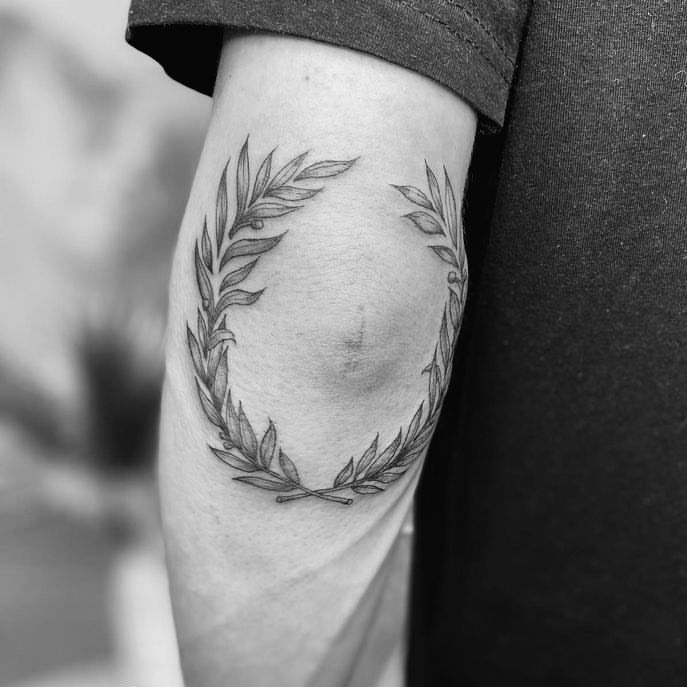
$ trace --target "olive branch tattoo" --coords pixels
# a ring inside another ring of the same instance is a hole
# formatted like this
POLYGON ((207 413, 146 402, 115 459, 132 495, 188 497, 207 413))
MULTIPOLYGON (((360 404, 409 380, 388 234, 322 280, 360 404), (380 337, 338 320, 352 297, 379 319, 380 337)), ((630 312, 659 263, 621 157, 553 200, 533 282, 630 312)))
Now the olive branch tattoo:
POLYGON ((236 345, 236 339, 227 322, 227 311, 234 306, 250 306, 259 300, 266 290, 249 291, 236 287, 252 273, 261 256, 277 246, 286 233, 255 238, 255 233, 264 229, 265 221, 280 218, 303 207, 303 202, 316 196, 324 187, 310 188, 312 181, 333 178, 347 171, 357 159, 342 161, 326 160, 303 167, 307 152, 295 157, 272 175, 273 149, 264 159, 251 179, 247 138, 240 151, 236 171, 236 195, 234 219, 228 227, 227 162, 220 178, 216 198, 214 236, 210 235, 206 216, 200 239, 195 242, 194 259, 197 286, 201 302, 194 331, 187 321, 187 342, 193 365, 198 396, 204 415, 217 428, 220 447, 210 444, 209 448, 219 460, 233 469, 248 474, 234 477, 236 481, 258 488, 279 493, 275 500, 280 503, 311 497, 347 505, 353 504, 353 498, 338 495, 343 492, 365 495, 380 493, 390 484, 401 478, 427 447, 437 420, 450 376, 454 346, 459 330, 467 283, 467 267, 464 254, 458 255, 458 220, 454 193, 445 170, 445 188, 443 199, 435 176, 426 164, 430 198, 414 186, 394 186, 408 200, 424 209, 404 215, 423 233, 448 239, 430 246, 440 259, 454 268, 447 276, 448 296, 433 357, 422 373, 428 375, 428 400, 421 402, 405 431, 401 428, 389 445, 380 447, 378 434, 357 460, 352 457, 337 474, 330 487, 311 489, 305 485, 293 460, 280 448, 275 424, 268 417, 268 427, 259 439, 240 402, 236 405, 230 389, 228 358, 230 345, 236 345), (241 232, 249 237, 235 238, 241 232))

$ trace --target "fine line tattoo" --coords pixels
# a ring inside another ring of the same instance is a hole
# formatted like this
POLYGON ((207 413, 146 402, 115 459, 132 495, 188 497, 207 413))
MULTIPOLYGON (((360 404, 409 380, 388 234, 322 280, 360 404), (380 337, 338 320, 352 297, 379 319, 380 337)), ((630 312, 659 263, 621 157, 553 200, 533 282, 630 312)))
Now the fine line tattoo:
POLYGON ((429 246, 439 258, 453 268, 447 275, 448 294, 432 359, 422 372, 428 375, 428 397, 421 402, 406 429, 401 428, 389 445, 380 446, 378 434, 357 460, 353 457, 342 467, 329 487, 311 489, 305 485, 293 460, 280 448, 276 426, 270 418, 263 437, 258 437, 240 402, 232 398, 228 360, 230 347, 237 343, 227 321, 228 310, 235 305, 250 306, 261 298, 265 290, 249 291, 236 287, 252 273, 261 255, 275 248, 287 232, 265 237, 255 237, 255 233, 263 230, 266 220, 276 219, 300 209, 324 187, 310 187, 314 181, 338 177, 352 167, 356 159, 341 161, 327 160, 304 166, 307 153, 300 154, 272 175, 273 150, 263 160, 255 176, 251 177, 247 138, 237 161, 234 220, 228 225, 229 197, 227 182, 228 161, 220 178, 216 199, 214 232, 209 231, 206 216, 200 239, 195 242, 194 257, 196 280, 201 306, 197 310, 195 329, 187 321, 187 342, 193 364, 197 392, 204 415, 217 429, 219 446, 210 444, 209 448, 218 459, 233 469, 247 474, 234 477, 237 482, 279 493, 275 501, 282 503, 307 498, 316 498, 345 505, 354 503, 346 492, 361 495, 377 494, 402 477, 424 451, 432 435, 450 377, 454 345, 459 331, 467 284, 467 265, 459 238, 459 226, 454 193, 445 170, 445 188, 443 198, 433 171, 426 165, 429 196, 413 186, 394 186, 407 200, 423 209, 405 215, 418 229, 438 241, 429 246))

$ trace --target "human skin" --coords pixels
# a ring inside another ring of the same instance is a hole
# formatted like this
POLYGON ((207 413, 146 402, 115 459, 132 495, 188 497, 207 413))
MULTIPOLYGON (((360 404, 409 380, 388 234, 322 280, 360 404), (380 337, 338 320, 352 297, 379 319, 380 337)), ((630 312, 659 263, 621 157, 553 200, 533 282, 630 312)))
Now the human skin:
MULTIPOLYGON (((408 512, 451 366, 445 347, 454 345, 468 284, 459 212, 476 126, 475 113, 461 99, 431 80, 370 56, 301 39, 251 34, 225 40, 217 80, 212 117, 179 237, 170 289, 170 319, 160 444, 160 487, 174 611, 187 687, 333 686, 362 684, 356 672, 392 566, 392 552, 408 512), (273 149, 270 176, 302 153, 309 152, 290 179, 261 201, 261 220, 241 225, 239 214, 260 182, 258 168, 273 149), (281 237, 261 252, 220 261, 232 241, 281 237), (221 313, 216 307, 226 275, 258 259, 240 283, 226 288, 236 294, 221 313), (214 346, 209 341, 212 328, 232 333, 214 346), (244 431, 231 431, 231 414, 241 412, 244 431), (452 227, 449 207, 451 194, 457 203, 452 227), (212 291, 211 304, 204 295, 208 282, 212 291)), ((388 656, 379 656, 380 672, 388 656)))

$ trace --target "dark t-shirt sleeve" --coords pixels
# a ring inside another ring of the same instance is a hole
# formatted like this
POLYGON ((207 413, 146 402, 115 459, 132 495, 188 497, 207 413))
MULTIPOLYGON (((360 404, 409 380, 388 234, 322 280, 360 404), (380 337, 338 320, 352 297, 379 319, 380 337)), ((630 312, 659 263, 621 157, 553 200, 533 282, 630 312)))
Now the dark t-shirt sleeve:
POLYGON ((132 0, 126 37, 129 43, 158 61, 172 78, 205 94, 212 95, 224 29, 274 32, 313 39, 369 53, 434 79, 464 98, 491 124, 502 124, 520 41, 530 0, 186 0, 182 2, 163 0, 132 0))

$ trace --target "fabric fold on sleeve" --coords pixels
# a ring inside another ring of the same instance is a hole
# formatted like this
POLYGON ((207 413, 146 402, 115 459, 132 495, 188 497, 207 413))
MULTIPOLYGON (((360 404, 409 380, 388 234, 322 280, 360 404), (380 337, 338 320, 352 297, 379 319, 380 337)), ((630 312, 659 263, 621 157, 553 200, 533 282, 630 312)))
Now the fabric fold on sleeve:
POLYGON ((160 63, 170 77, 205 94, 212 95, 224 30, 269 32, 307 38, 348 48, 376 56, 426 76, 444 85, 466 100, 490 125, 502 125, 530 0, 187 0, 183 2, 160 0, 133 0, 130 8, 126 38, 128 42, 160 63))

